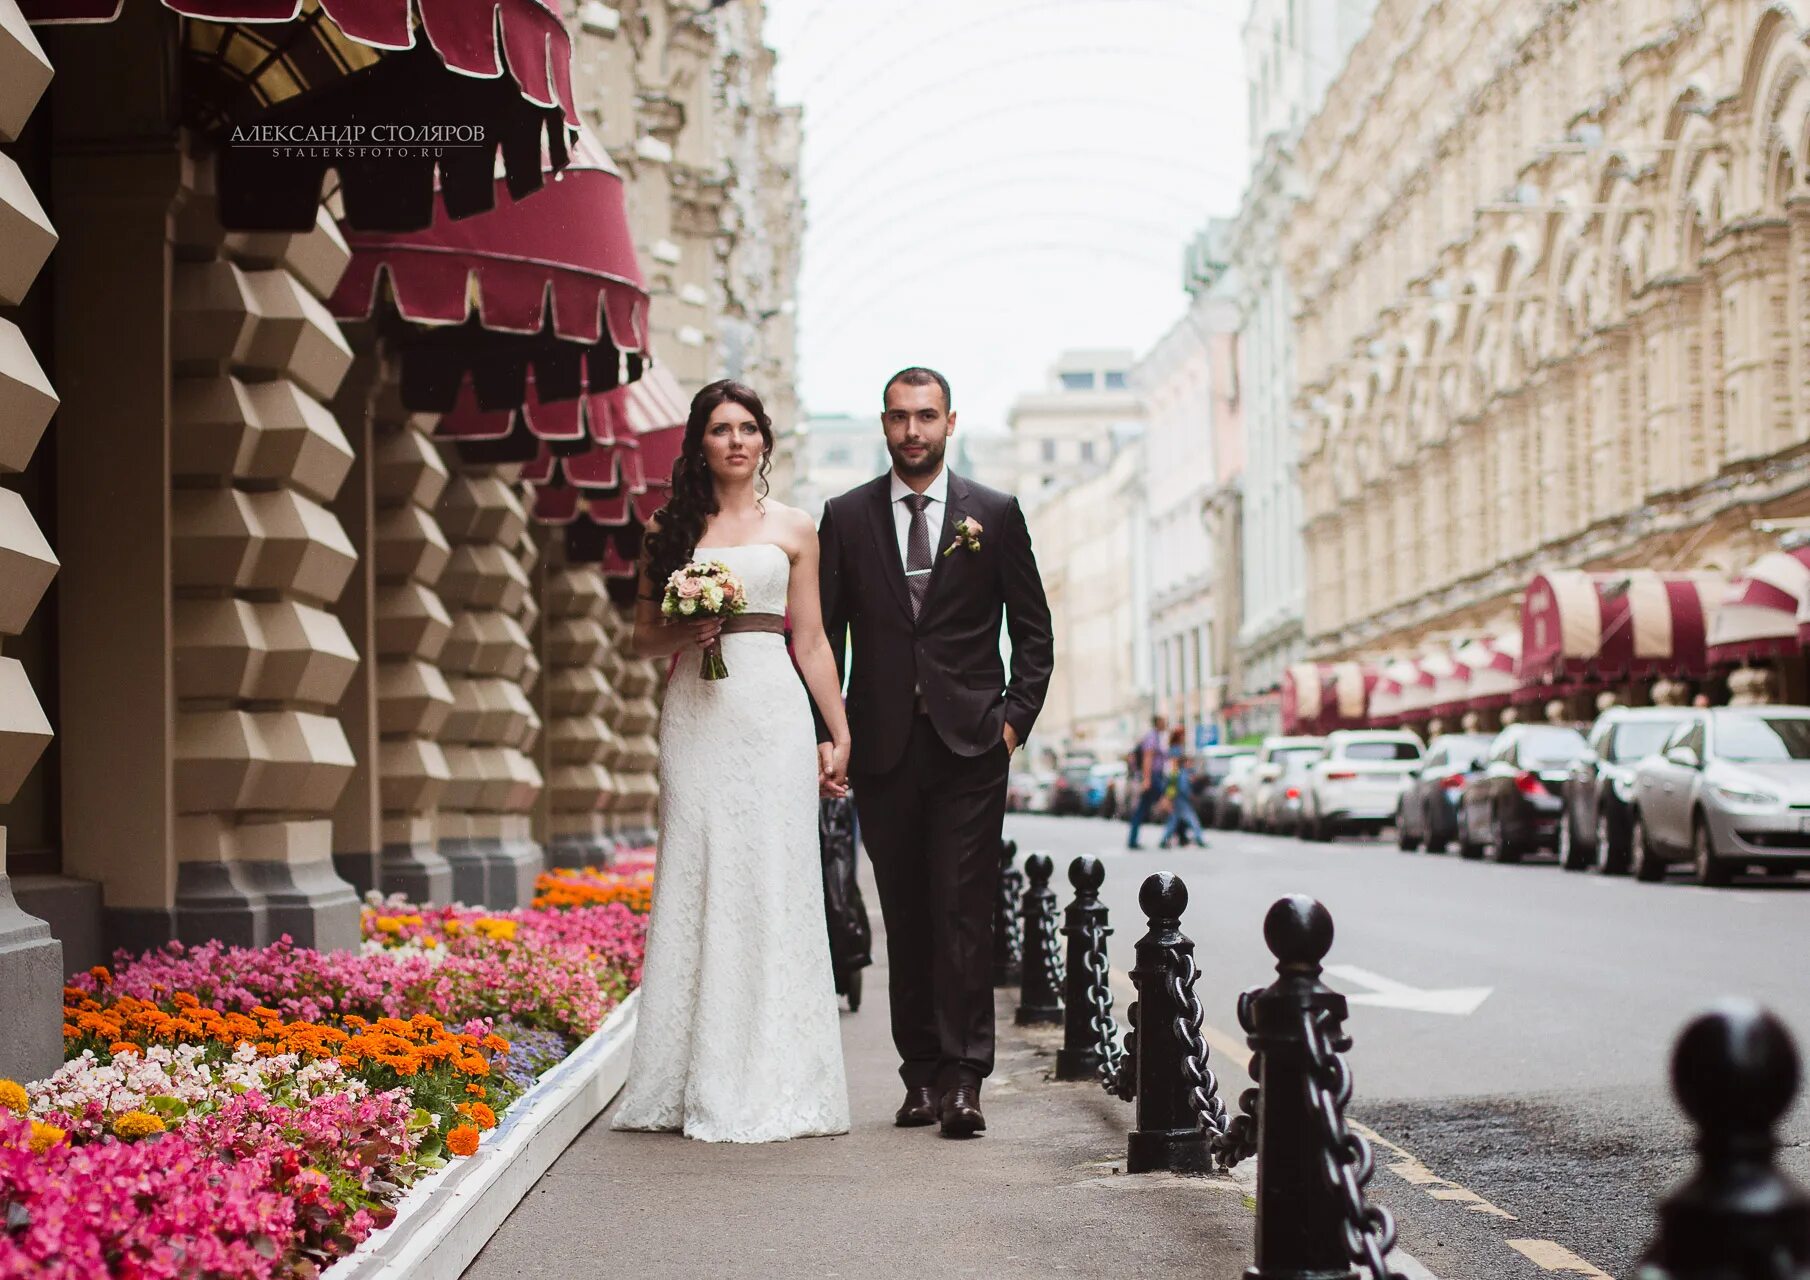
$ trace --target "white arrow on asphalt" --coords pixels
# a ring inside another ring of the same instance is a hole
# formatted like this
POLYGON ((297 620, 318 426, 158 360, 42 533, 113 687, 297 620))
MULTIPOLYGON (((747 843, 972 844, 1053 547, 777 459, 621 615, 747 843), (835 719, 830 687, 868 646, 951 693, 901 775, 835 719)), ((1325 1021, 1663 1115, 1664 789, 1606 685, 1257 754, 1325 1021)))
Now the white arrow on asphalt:
POLYGON ((1427 990, 1411 986, 1358 967, 1349 965, 1330 965, 1324 971, 1329 977, 1370 989, 1366 993, 1348 996, 1349 1003, 1435 1014, 1469 1016, 1493 993, 1490 987, 1427 990))

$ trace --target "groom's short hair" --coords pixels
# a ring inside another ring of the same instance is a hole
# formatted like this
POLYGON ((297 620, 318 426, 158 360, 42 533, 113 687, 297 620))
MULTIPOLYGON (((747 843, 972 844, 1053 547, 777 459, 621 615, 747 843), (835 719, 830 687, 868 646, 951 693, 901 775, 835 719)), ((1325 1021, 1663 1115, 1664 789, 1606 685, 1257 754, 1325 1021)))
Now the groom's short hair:
POLYGON ((952 397, 949 383, 943 375, 928 367, 914 366, 902 370, 891 377, 883 389, 883 409, 886 409, 886 397, 893 385, 900 384, 915 386, 925 386, 933 383, 941 389, 946 414, 952 412, 952 397))

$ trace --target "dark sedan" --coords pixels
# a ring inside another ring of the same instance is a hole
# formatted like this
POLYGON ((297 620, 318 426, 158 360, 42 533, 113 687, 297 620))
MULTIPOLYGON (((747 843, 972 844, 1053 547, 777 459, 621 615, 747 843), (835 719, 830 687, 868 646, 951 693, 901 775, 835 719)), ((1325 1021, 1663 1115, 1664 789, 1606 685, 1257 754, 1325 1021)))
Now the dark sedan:
POLYGON ((1485 733, 1438 735, 1429 744, 1423 761, 1402 797, 1395 820, 1399 848, 1408 852, 1424 846, 1430 853, 1443 853, 1456 835, 1456 813, 1462 788, 1480 772, 1495 735, 1485 733))
POLYGON ((1625 874, 1629 867, 1635 764, 1660 750, 1671 732, 1688 716, 1684 709, 1667 707, 1613 707, 1601 714, 1588 735, 1589 750, 1575 762, 1563 789, 1564 813, 1560 830, 1559 853, 1561 865, 1570 870, 1583 870, 1593 865, 1606 874, 1625 874))
POLYGON ((1499 862, 1515 862, 1529 852, 1557 846, 1562 808, 1561 794, 1573 762, 1589 748, 1583 734, 1573 728, 1543 724, 1515 724, 1503 730, 1494 741, 1482 772, 1464 788, 1460 801, 1457 836, 1461 857, 1478 858, 1488 849, 1499 862))

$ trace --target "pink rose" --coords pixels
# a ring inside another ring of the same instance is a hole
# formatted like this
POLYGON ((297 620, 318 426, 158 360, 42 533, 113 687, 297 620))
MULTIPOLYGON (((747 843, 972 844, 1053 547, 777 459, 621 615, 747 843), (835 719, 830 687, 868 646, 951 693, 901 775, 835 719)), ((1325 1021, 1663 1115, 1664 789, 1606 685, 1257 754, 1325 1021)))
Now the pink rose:
POLYGON ((680 581, 678 588, 678 594, 681 599, 694 599, 701 595, 703 588, 702 580, 692 577, 688 577, 680 581))

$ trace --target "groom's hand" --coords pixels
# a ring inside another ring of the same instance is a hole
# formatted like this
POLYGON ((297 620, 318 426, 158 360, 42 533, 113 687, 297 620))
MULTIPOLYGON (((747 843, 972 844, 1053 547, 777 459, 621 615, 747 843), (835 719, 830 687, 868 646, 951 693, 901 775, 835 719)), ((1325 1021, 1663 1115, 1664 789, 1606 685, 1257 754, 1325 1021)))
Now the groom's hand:
POLYGON ((1010 723, 1006 723, 1003 732, 1003 740, 1010 754, 1015 752, 1020 744, 1015 730, 1010 723))
POLYGON ((849 749, 846 745, 839 747, 832 742, 818 743, 819 761, 819 777, 820 795, 828 797, 840 797, 847 795, 846 777, 849 749))

